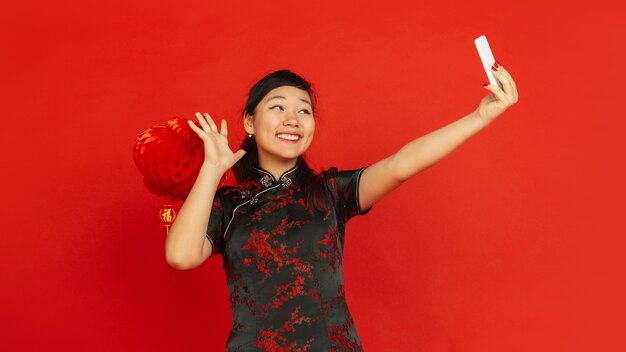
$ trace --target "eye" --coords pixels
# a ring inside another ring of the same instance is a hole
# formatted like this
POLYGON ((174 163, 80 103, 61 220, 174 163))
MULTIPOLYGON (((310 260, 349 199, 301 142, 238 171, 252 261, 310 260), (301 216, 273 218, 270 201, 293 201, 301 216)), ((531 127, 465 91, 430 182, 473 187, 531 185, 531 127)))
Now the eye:
POLYGON ((311 112, 307 109, 304 109, 300 110, 300 112, 304 112, 306 114, 311 115, 311 112))
POLYGON ((280 105, 275 105, 269 108, 271 109, 280 108, 278 109, 283 110, 283 107, 280 105))

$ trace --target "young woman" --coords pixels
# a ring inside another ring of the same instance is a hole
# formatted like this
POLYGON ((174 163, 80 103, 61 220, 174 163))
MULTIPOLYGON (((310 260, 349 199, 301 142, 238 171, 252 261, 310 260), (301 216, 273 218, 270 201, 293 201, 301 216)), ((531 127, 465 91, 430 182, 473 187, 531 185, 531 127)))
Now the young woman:
POLYGON ((208 113, 196 113, 201 129, 189 120, 191 127, 204 142, 205 159, 197 179, 169 232, 166 242, 166 259, 171 266, 180 269, 192 269, 214 254, 222 254, 233 315, 232 327, 226 351, 362 351, 361 343, 345 299, 342 271, 342 260, 346 221, 354 216, 366 214, 377 201, 420 171, 439 161, 471 136, 489 124, 517 100, 518 95, 513 78, 497 62, 492 69, 504 87, 485 85, 491 93, 484 97, 475 111, 451 124, 410 142, 394 154, 369 166, 353 170, 342 170, 332 167, 318 174, 309 167, 303 157, 313 139, 315 128, 315 96, 308 82, 293 72, 282 70, 268 74, 251 88, 243 114, 243 124, 247 135, 240 149, 233 154, 227 143, 227 122, 223 119, 219 130, 208 113), (238 185, 217 187, 221 178, 232 166, 238 185))

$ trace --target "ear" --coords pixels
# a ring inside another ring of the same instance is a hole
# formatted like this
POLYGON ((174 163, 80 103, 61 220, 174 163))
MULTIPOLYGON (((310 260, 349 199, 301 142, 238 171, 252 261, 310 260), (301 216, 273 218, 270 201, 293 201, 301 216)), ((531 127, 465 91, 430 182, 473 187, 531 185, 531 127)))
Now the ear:
POLYGON ((254 118, 253 116, 246 113, 245 115, 244 113, 244 128, 247 134, 254 134, 254 126, 253 124, 254 118))

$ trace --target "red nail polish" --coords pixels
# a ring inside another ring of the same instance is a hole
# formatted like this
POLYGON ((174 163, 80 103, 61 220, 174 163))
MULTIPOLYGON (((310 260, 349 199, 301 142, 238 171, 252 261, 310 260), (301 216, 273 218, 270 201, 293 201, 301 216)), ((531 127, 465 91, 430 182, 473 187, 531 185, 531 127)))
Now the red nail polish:
POLYGON ((499 66, 501 66, 501 65, 496 59, 495 63, 499 66))
POLYGON ((494 71, 498 71, 497 70, 495 66, 493 66, 490 68, 494 71))
POLYGON ((499 66, 498 62, 497 61, 494 63, 494 67, 498 68, 499 66))
POLYGON ((489 85, 486 83, 482 85, 484 86, 482 87, 485 87, 489 85))

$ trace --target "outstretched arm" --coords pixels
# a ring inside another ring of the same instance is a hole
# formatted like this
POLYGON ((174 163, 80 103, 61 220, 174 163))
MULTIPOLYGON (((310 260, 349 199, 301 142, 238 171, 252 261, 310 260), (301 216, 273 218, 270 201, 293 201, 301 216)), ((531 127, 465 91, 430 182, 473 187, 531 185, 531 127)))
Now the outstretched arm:
POLYGON ((518 94, 514 81, 508 72, 497 62, 492 69, 497 79, 502 83, 503 89, 488 84, 484 87, 491 92, 482 99, 477 109, 466 116, 450 124, 414 140, 405 145, 396 153, 371 165, 363 171, 359 184, 359 201, 361 209, 368 209, 384 196, 413 176, 441 160, 473 135, 488 125, 509 107, 518 101, 518 94))

